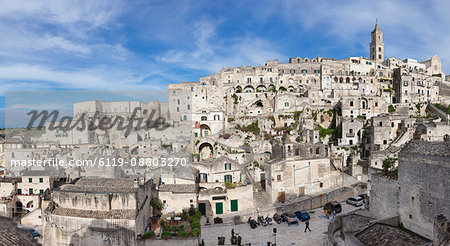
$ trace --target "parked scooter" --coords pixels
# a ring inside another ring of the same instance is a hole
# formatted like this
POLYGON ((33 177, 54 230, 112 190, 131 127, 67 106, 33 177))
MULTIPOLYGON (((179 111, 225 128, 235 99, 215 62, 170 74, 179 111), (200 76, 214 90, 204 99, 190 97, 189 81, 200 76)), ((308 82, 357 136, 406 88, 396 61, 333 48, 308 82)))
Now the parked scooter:
POLYGON ((254 229, 259 225, 257 221, 256 221, 250 217, 249 218, 247 222, 251 227, 253 229, 254 229))
POLYGON ((261 225, 266 226, 268 225, 268 223, 266 219, 262 216, 259 216, 258 219, 258 221, 261 225))
POLYGON ((288 220, 288 214, 287 213, 283 213, 281 216, 282 222, 287 222, 288 220))
POLYGON ((280 224, 282 221, 282 219, 276 212, 273 216, 273 220, 278 224, 280 224))
POLYGON ((271 217, 267 216, 265 219, 269 225, 272 225, 273 223, 273 221, 271 217))

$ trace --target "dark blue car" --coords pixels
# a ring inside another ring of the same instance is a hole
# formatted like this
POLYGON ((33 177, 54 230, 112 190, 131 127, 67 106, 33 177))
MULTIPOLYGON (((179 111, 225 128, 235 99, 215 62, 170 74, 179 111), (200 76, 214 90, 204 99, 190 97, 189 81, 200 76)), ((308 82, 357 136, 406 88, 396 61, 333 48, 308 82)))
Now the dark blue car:
POLYGON ((295 213, 295 214, 299 220, 303 221, 302 222, 306 221, 310 219, 310 216, 308 212, 303 210, 301 210, 296 212, 295 213))

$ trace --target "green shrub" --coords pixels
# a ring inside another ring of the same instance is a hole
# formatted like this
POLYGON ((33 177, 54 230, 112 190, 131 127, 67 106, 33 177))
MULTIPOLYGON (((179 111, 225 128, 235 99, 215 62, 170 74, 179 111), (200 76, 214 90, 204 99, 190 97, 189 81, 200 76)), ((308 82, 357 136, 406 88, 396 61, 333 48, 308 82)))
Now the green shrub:
POLYGON ((194 228, 201 228, 200 220, 196 219, 194 219, 191 224, 191 228, 193 229, 194 228))
POLYGON ((200 220, 202 215, 201 216, 201 212, 200 211, 196 211, 194 215, 193 216, 194 219, 200 220))
POLYGON ((147 231, 149 232, 145 232, 142 236, 141 239, 148 239, 155 238, 155 236, 156 236, 154 231, 147 231))
POLYGON ((159 198, 152 198, 150 202, 150 204, 153 208, 158 210, 162 210, 163 206, 163 204, 159 198))
POLYGON ((388 108, 388 112, 391 113, 395 112, 396 110, 394 106, 393 105, 389 105, 388 108))
POLYGON ((189 233, 186 231, 182 230, 178 232, 177 236, 180 237, 185 238, 189 237, 189 233))
POLYGON ((162 239, 168 239, 172 238, 172 235, 170 231, 164 231, 162 234, 162 239))
POLYGON ((200 228, 193 228, 192 230, 192 234, 193 236, 198 237, 201 233, 201 232, 200 228))

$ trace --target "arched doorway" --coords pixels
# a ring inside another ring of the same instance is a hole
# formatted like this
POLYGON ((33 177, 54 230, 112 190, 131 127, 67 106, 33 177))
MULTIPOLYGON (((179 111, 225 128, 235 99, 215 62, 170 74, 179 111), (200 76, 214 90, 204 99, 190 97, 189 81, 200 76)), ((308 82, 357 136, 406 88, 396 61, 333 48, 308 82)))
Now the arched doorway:
POLYGON ((288 88, 289 92, 295 92, 295 90, 294 86, 289 86, 288 88))
POLYGON ((255 91, 254 87, 249 85, 250 86, 247 86, 244 88, 244 92, 248 93, 252 93, 255 92, 255 91))
POLYGON ((26 208, 33 208, 33 201, 31 201, 27 203, 26 208))
POLYGON ((18 216, 22 214, 23 212, 23 206, 21 202, 19 201, 17 201, 16 204, 16 208, 15 215, 18 216))
POLYGON ((258 91, 256 92, 264 92, 268 89, 263 85, 259 85, 256 90, 258 91))
POLYGON ((209 126, 205 124, 201 124, 200 127, 200 135, 201 137, 205 137, 211 135, 211 130, 209 126))
POLYGON ((199 150, 200 160, 202 160, 209 159, 213 157, 213 147, 210 143, 206 142, 204 142, 199 146, 199 150))

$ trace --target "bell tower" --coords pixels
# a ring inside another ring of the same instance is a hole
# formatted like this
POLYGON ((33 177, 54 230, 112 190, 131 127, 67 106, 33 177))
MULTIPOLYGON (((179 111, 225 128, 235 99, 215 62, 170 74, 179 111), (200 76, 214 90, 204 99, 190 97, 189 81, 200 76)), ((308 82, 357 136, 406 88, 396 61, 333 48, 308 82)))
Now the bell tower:
POLYGON ((384 61, 384 51, 383 34, 381 30, 378 26, 378 25, 377 21, 374 29, 371 33, 370 53, 370 59, 381 63, 382 62, 384 61))

